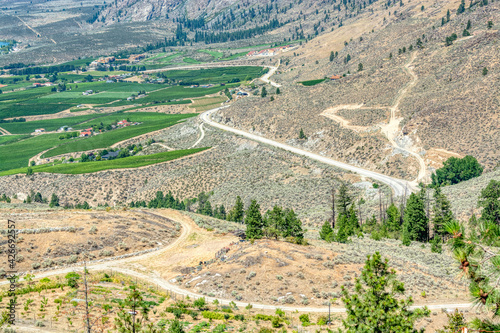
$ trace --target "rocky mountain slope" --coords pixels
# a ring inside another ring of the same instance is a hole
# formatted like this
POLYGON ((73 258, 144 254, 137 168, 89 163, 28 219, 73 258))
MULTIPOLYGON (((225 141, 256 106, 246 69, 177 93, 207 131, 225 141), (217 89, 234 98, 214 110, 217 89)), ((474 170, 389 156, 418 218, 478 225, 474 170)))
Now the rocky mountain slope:
MULTIPOLYGON (((385 6, 375 3, 374 10, 362 14, 345 25, 305 43, 293 52, 279 56, 282 64, 275 79, 283 85, 279 94, 264 98, 256 97, 239 101, 231 108, 219 113, 219 120, 235 126, 337 158, 347 162, 412 180, 417 176, 419 159, 424 160, 427 176, 445 159, 451 156, 473 155, 490 171, 500 162, 499 99, 495 91, 499 90, 498 40, 500 15, 498 2, 485 4, 474 3, 462 13, 457 13, 460 2, 413 1, 402 5, 385 6), (312 86, 302 86, 299 81, 320 79, 340 74, 341 80, 331 80, 312 86), (302 127, 307 139, 299 140, 299 132, 302 127), (389 139, 385 132, 389 126, 391 134, 389 139), (392 108, 395 112, 393 120, 389 114, 392 108)), ((272 95, 276 89, 268 87, 272 95)))

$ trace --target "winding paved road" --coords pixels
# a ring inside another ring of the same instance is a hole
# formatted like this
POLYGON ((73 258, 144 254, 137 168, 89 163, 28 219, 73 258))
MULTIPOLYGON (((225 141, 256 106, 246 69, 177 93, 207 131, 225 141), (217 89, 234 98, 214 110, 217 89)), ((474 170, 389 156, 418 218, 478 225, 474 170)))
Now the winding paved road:
POLYGON ((351 165, 308 151, 266 138, 215 122, 210 116, 216 112, 229 106, 222 106, 205 112, 200 115, 200 119, 207 124, 214 127, 245 137, 252 140, 288 151, 323 163, 359 174, 373 179, 388 185, 393 189, 395 196, 400 196, 404 195, 409 191, 413 190, 413 188, 409 182, 372 171, 351 165))

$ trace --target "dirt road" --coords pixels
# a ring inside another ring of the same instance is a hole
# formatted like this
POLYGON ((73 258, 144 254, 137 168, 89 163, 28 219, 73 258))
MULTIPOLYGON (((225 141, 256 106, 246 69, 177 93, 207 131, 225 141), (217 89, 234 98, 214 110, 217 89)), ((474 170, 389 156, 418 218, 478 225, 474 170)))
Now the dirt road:
POLYGON ((412 65, 413 62, 416 58, 417 53, 414 52, 407 63, 402 67, 411 77, 411 81, 399 90, 392 105, 391 106, 373 107, 363 107, 363 104, 338 105, 332 108, 326 110, 320 114, 338 122, 345 127, 357 131, 363 131, 368 129, 367 127, 355 126, 350 125, 349 121, 335 114, 340 110, 378 109, 390 109, 390 119, 388 123, 378 124, 382 132, 393 147, 404 151, 414 157, 419 162, 419 171, 417 176, 413 182, 411 182, 412 186, 416 187, 418 183, 426 178, 427 174, 427 167, 421 155, 410 149, 403 147, 396 142, 396 139, 401 135, 400 124, 403 118, 398 116, 399 106, 400 102, 407 94, 410 88, 414 86, 418 82, 418 77, 413 70, 412 65))
MULTIPOLYGON (((179 212, 171 210, 164 210, 153 213, 150 211, 140 211, 146 214, 160 218, 167 217, 181 224, 182 228, 181 234, 175 241, 158 251, 149 253, 139 256, 107 262, 86 265, 90 271, 110 271, 122 273, 143 280, 180 295, 188 296, 194 299, 204 297, 210 303, 217 298, 204 296, 181 288, 181 287, 166 280, 150 266, 152 262, 158 269, 165 264, 165 258, 171 258, 177 256, 177 260, 184 260, 178 256, 185 247, 189 240, 198 237, 201 233, 214 235, 200 228, 189 218, 187 218, 179 212), (143 273, 131 268, 137 266, 145 268, 143 273), (141 266, 147 262, 149 266, 141 266)), ((324 313, 328 312, 328 307, 309 307, 274 305, 255 303, 251 303, 254 309, 259 309, 274 310, 279 308, 285 311, 294 311, 314 313, 324 313)), ((470 308, 471 304, 462 303, 452 304, 431 304, 414 305, 412 308, 417 308, 425 306, 432 310, 441 309, 470 308)), ((57 275, 63 275, 70 272, 83 270, 83 265, 75 267, 71 267, 35 274, 37 279, 57 275)), ((341 307, 331 307, 331 313, 340 313, 345 312, 345 308, 341 307)), ((243 308, 247 306, 248 302, 233 301, 238 307, 243 308)), ((221 305, 228 305, 232 300, 217 299, 221 305)), ((1 281, 0 285, 4 285, 9 283, 9 281, 1 281)))

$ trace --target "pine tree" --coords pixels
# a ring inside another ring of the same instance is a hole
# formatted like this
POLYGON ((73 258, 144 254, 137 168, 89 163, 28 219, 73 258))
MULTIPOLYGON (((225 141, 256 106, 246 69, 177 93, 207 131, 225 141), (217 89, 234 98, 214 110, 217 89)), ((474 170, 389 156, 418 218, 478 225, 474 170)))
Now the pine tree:
POLYGON ((219 212, 219 217, 220 219, 224 219, 225 221, 226 217, 226 211, 224 205, 221 204, 219 208, 218 214, 219 212))
POLYGON ((283 234, 283 237, 293 237, 299 239, 303 239, 304 237, 304 232, 302 228, 302 223, 293 210, 294 209, 287 209, 285 212, 285 230, 283 234))
POLYGON ((359 332, 382 333, 419 332, 413 328, 416 320, 429 316, 430 312, 427 308, 410 310, 413 301, 411 297, 406 299, 402 298, 405 291, 404 284, 396 280, 396 272, 389 268, 387 259, 383 260, 377 251, 372 257, 368 256, 364 267, 360 277, 356 278, 355 291, 351 296, 346 287, 342 286, 342 301, 345 305, 347 317, 342 323, 347 333, 361 333, 359 332))
POLYGON ((348 227, 348 220, 346 215, 345 214, 341 214, 338 216, 338 220, 337 225, 338 229, 337 233, 335 237, 335 240, 340 243, 345 243, 348 241, 350 234, 349 236, 348 227))
POLYGON ((472 21, 468 20, 466 28, 466 30, 470 30, 471 26, 471 22, 472 21))
POLYGON ((350 207, 348 213, 348 234, 350 235, 354 235, 360 228, 358 218, 356 212, 355 204, 353 203, 350 207))
POLYGON ((481 195, 479 199, 479 206, 483 208, 481 214, 481 221, 488 221, 500 226, 500 179, 499 181, 492 179, 488 185, 481 191, 481 195))
POLYGON ((275 238, 276 240, 283 235, 285 228, 285 223, 283 211, 281 207, 275 205, 272 210, 268 210, 265 214, 264 219, 267 226, 266 233, 268 237, 275 238))
POLYGON ((301 128, 299 132, 299 139, 307 139, 307 138, 304 133, 303 129, 301 128))
POLYGON ((262 87, 261 93, 261 97, 263 98, 267 96, 267 92, 265 87, 262 87))
POLYGON ((406 222, 405 222, 402 227, 403 228, 402 235, 402 244, 406 246, 409 246, 411 243, 412 238, 411 240, 410 228, 409 224, 406 222))
POLYGON ((246 212, 245 223, 247 226, 246 232, 246 236, 251 239, 259 239, 263 237, 263 230, 265 226, 264 221, 260 212, 260 207, 258 203, 254 200, 252 200, 250 206, 246 212))
POLYGON ((333 61, 335 56, 334 51, 331 51, 329 60, 330 60, 331 63, 333 61))
POLYGON ((465 10, 465 0, 462 0, 460 5, 459 6, 457 10, 457 15, 463 13, 465 10))
POLYGON ((387 229, 390 233, 391 232, 399 231, 401 227, 400 222, 400 213, 398 209, 394 203, 390 203, 392 204, 387 208, 386 212, 388 217, 386 223, 387 229))
POLYGON ((237 196, 235 205, 231 210, 228 215, 228 220, 231 221, 241 223, 243 222, 244 212, 244 205, 240 196, 237 196))
POLYGON ((485 66, 482 71, 482 75, 485 76, 488 74, 488 70, 485 66))
POLYGON ((204 204, 203 206, 202 213, 204 215, 210 216, 214 216, 213 215, 212 207, 210 201, 206 200, 204 204))
POLYGON ((334 235, 333 230, 329 222, 330 221, 325 221, 325 222, 322 226, 322 227, 319 233, 320 238, 328 242, 332 242, 334 239, 334 235))
POLYGON ((435 235, 444 235, 445 233, 444 226, 449 222, 453 221, 453 214, 451 210, 451 205, 449 201, 446 196, 442 193, 441 188, 437 187, 435 191, 433 196, 435 200, 433 208, 433 212, 434 216, 433 220, 434 232, 435 235))
POLYGON ((428 238, 428 220, 426 215, 424 198, 425 190, 422 190, 418 195, 414 193, 411 194, 408 200, 404 216, 404 221, 407 226, 409 234, 410 239, 422 242, 426 242, 428 238))
POLYGON ((450 20, 450 10, 448 9, 446 17, 446 22, 449 22, 450 20))
POLYGON ((364 64, 360 63, 358 65, 358 72, 361 72, 363 69, 363 65, 364 64))
POLYGON ((279 88, 276 89, 276 93, 278 96, 281 92, 279 88))
POLYGON ((344 182, 340 184, 339 192, 337 198, 338 205, 339 209, 339 215, 342 214, 347 215, 349 206, 352 202, 352 199, 350 195, 350 190, 349 186, 345 183, 344 182))

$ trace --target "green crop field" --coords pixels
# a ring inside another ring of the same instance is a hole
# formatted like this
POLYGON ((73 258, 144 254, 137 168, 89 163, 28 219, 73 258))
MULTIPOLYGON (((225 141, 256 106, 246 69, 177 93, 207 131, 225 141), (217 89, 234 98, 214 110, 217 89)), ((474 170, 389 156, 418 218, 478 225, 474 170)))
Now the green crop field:
MULTIPOLYGON (((15 142, 25 138, 27 138, 30 136, 28 135, 1 135, 0 138, 0 146, 3 145, 15 142)), ((0 124, 2 128, 4 124, 0 124)), ((1 161, 0 159, 0 163, 1 165, 1 161)))
POLYGON ((132 126, 105 132, 101 134, 92 136, 88 138, 78 138, 62 144, 44 154, 43 157, 49 157, 67 153, 106 148, 116 143, 127 139, 171 126, 186 118, 195 116, 198 114, 181 114, 171 115, 156 113, 137 112, 139 113, 127 113, 126 116, 118 117, 116 115, 100 118, 98 122, 87 121, 88 125, 96 124, 102 121, 105 124, 121 118, 129 118, 131 122, 142 122, 142 124, 136 126, 132 126))
POLYGON ((48 134, 44 135, 40 135, 32 137, 12 143, 0 145, 0 171, 3 171, 27 166, 30 158, 45 150, 60 144, 59 134, 48 134))
MULTIPOLYGON (((199 148, 173 151, 147 155, 134 156, 107 161, 96 161, 92 162, 60 164, 54 165, 50 164, 40 165, 32 167, 34 172, 60 173, 65 174, 83 174, 112 169, 133 168, 141 167, 164 162, 169 161, 193 154, 209 149, 208 147, 204 148, 199 148)), ((27 167, 0 172, 0 176, 19 174, 23 174, 27 173, 27 167)))
POLYGON ((146 64, 160 64, 164 65, 171 64, 173 59, 182 55, 184 54, 182 53, 175 53, 171 54, 165 53, 160 53, 158 54, 153 56, 143 61, 146 64))
POLYGON ((106 116, 106 114, 92 114, 90 115, 86 115, 63 118, 36 121, 7 123, 0 124, 0 128, 1 127, 14 134, 21 134, 25 133, 28 134, 34 132, 34 130, 39 128, 43 128, 47 131, 53 131, 58 129, 63 126, 73 127, 74 130, 84 128, 83 126, 76 126, 79 124, 88 121, 92 119, 98 119, 102 117, 106 116))
MULTIPOLYGON (((27 166, 29 159, 41 152, 50 149, 44 156, 48 157, 66 153, 75 152, 109 147, 113 144, 133 137, 174 125, 180 121, 190 117, 196 116, 196 114, 180 114, 172 115, 160 113, 136 112, 125 113, 119 113, 99 115, 99 117, 92 120, 88 116, 74 117, 79 119, 81 123, 78 127, 82 128, 100 124, 101 120, 105 124, 109 124, 117 120, 128 118, 133 122, 140 122, 142 124, 104 132, 104 133, 86 138, 77 138, 73 139, 59 140, 60 133, 52 134, 44 134, 31 137, 24 135, 0 136, 0 171, 3 171, 27 166)), ((50 126, 60 127, 60 121, 73 118, 46 120, 50 126)), ((30 121, 25 123, 8 123, 8 125, 17 125, 30 124, 30 121)))
POLYGON ((218 59, 222 57, 223 55, 223 53, 219 51, 209 50, 200 50, 200 52, 206 53, 210 55, 216 59, 218 59))
POLYGON ((325 79, 319 79, 315 80, 311 80, 299 82, 297 82, 305 86, 313 86, 320 83, 325 81, 325 79))
MULTIPOLYGON (((223 83, 230 88, 239 82, 255 78, 263 74, 261 67, 244 66, 234 67, 193 70, 179 70, 167 71, 163 73, 170 80, 174 80, 175 84, 180 82, 189 83, 196 83, 200 85, 212 84, 217 86, 206 88, 193 88, 167 83, 160 84, 129 82, 119 82, 109 83, 105 81, 70 83, 78 78, 83 79, 89 72, 79 75, 72 73, 60 74, 60 79, 64 79, 66 91, 51 91, 58 86, 32 88, 32 82, 25 81, 25 77, 19 77, 9 85, 9 89, 19 89, 13 92, 0 94, 0 119, 34 115, 51 114, 70 109, 80 104, 89 104, 107 106, 112 103, 114 105, 129 105, 151 103, 164 103, 168 101, 198 97, 218 92, 226 88, 219 85, 223 83), (142 90, 149 94, 144 98, 127 102, 127 98, 138 94, 142 90), (94 90, 91 95, 82 95, 86 90, 94 90), (20 87, 26 84, 30 85, 29 89, 20 89, 20 87)), ((112 74, 116 72, 96 72, 95 76, 112 74)), ((56 84, 63 84, 57 80, 56 84)))
POLYGON ((166 72, 165 73, 169 79, 174 79, 177 81, 192 82, 196 82, 200 84, 213 84, 226 83, 232 80, 237 79, 243 81, 248 77, 252 78, 252 79, 263 75, 263 67, 245 66, 240 67, 220 68, 216 68, 193 70, 174 70, 166 72))
POLYGON ((183 62, 190 64, 200 64, 201 62, 194 59, 190 57, 185 57, 184 59, 183 57, 183 62))
POLYGON ((246 55, 249 52, 239 52, 241 53, 236 53, 224 58, 220 59, 221 60, 233 60, 246 55))

